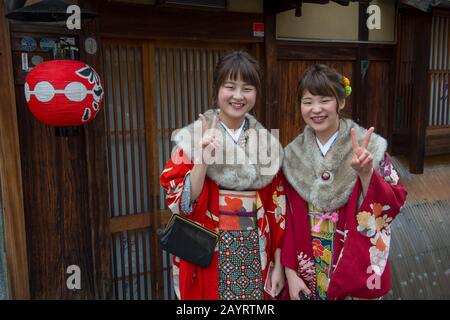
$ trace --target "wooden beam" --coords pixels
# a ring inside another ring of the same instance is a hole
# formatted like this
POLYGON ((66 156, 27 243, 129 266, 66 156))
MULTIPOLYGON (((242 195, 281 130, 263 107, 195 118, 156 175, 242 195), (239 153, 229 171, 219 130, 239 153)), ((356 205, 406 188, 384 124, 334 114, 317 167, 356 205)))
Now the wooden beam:
MULTIPOLYGON (((265 10, 266 13, 271 13, 276 14, 285 11, 290 10, 296 8, 295 14, 297 18, 301 16, 301 8, 303 3, 316 4, 322 4, 320 5, 329 4, 330 0, 278 0, 276 1, 269 1, 268 5, 265 10)), ((364 2, 372 0, 332 0, 332 1, 336 3, 344 6, 348 6, 350 1, 354 2, 357 1, 364 2)))
POLYGON ((409 157, 410 161, 410 171, 413 173, 423 173, 424 167, 426 132, 427 123, 429 108, 429 81, 428 73, 430 49, 431 41, 432 15, 417 11, 415 13, 415 20, 414 33, 414 52, 415 56, 414 67, 415 73, 413 83, 415 101, 412 109, 410 134, 411 140, 411 145, 409 157))
POLYGON ((369 32, 366 24, 368 3, 366 2, 359 2, 358 40, 366 42, 359 43, 357 51, 357 59, 355 69, 355 103, 353 110, 353 117, 358 123, 364 127, 372 126, 368 122, 368 112, 369 114, 367 99, 368 99, 367 92, 369 75, 368 74, 370 68, 368 64, 370 63, 368 57, 368 46, 369 32))
POLYGON ((446 154, 450 154, 450 127, 445 127, 441 128, 428 128, 426 131, 426 147, 425 152, 426 156, 435 155, 446 154))
POLYGON ((264 69, 265 65, 264 43, 254 43, 250 45, 250 52, 254 58, 258 61, 260 68, 263 74, 261 80, 261 93, 260 93, 254 108, 252 110, 253 115, 257 118, 259 122, 263 124, 266 128, 268 126, 266 114, 267 114, 267 110, 265 106, 265 86, 264 88, 265 80, 265 73, 264 69))
POLYGON ((448 9, 440 8, 433 8, 432 10, 432 14, 435 18, 437 16, 444 17, 450 17, 450 11, 448 9))
MULTIPOLYGON (((146 42, 143 46, 142 61, 143 69, 142 81, 145 88, 151 88, 151 90, 145 90, 144 95, 144 120, 146 131, 146 142, 147 140, 146 155, 148 160, 153 158, 158 152, 156 143, 152 143, 149 148, 149 141, 157 141, 158 133, 157 127, 153 124, 157 123, 156 88, 156 84, 155 53, 155 47, 153 43, 146 42)), ((162 257, 156 257, 155 252, 161 252, 157 230, 161 222, 161 220, 158 214, 151 214, 151 250, 154 254, 151 263, 152 295, 155 299, 164 299, 164 277, 162 257)), ((147 161, 147 171, 149 176, 147 184, 151 201, 151 207, 154 213, 158 210, 159 190, 159 170, 157 161, 147 161)))
MULTIPOLYGON (((102 110, 97 114, 96 119, 84 127, 85 131, 86 158, 88 191, 89 213, 91 227, 90 229, 92 245, 92 249, 91 254, 93 258, 94 280, 94 294, 96 299, 112 299, 112 293, 111 253, 109 193, 109 188, 104 187, 108 185, 107 154, 107 142, 105 116, 106 103, 104 99, 104 104, 102 110)), ((99 25, 101 16, 90 21, 83 21, 80 37, 80 56, 82 61, 87 63, 95 69, 99 75, 101 79, 105 79, 103 69, 102 48, 99 29, 99 25), (94 38, 97 43, 97 54, 88 54, 85 46, 86 38, 94 38)), ((94 3, 94 1, 88 1, 84 0, 79 3, 84 8, 89 3, 94 3)))
POLYGON ((131 230, 147 228, 152 227, 153 223, 154 216, 159 216, 160 224, 158 228, 154 228, 155 232, 164 225, 168 223, 173 213, 169 210, 158 210, 154 212, 146 212, 130 216, 123 216, 115 217, 111 219, 111 234, 115 233, 120 232, 131 230))
POLYGON ((359 24, 358 31, 358 40, 361 41, 368 41, 369 39, 369 30, 367 27, 366 23, 368 18, 367 10, 370 1, 360 1, 359 4, 359 15, 358 26, 359 24))
POLYGON ((0 1, 0 115, 0 174, 1 196, 3 203, 6 253, 8 273, 9 295, 12 299, 29 299, 30 295, 25 226, 21 168, 20 152, 15 95, 9 25, 5 16, 6 12, 5 1, 0 1))
POLYGON ((346 44, 339 43, 317 42, 293 41, 279 41, 276 42, 276 52, 277 60, 290 60, 294 61, 303 60, 313 60, 311 61, 324 60, 349 61, 356 60, 358 44, 352 43, 344 43, 346 44))
POLYGON ((228 12, 197 10, 173 7, 162 7, 125 3, 103 2, 100 8, 101 24, 101 35, 114 37, 123 36, 127 38, 148 39, 199 40, 204 40, 210 42, 263 42, 262 38, 253 36, 253 22, 263 22, 263 15, 255 13, 228 12))
POLYGON ((264 11, 269 13, 264 14, 265 34, 264 40, 265 58, 265 68, 264 72, 265 78, 265 98, 266 120, 269 129, 279 129, 280 127, 277 92, 277 71, 278 67, 277 56, 276 27, 276 17, 274 13, 270 13, 269 9, 271 4, 269 0, 264 0, 264 11))

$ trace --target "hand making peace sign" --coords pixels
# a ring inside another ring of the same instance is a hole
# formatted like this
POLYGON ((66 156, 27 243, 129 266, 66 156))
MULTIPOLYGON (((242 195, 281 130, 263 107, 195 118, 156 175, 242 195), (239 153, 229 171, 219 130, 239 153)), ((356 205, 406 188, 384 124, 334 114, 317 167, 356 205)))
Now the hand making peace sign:
POLYGON ((367 149, 374 129, 372 126, 367 132, 362 145, 360 146, 358 142, 354 128, 351 129, 351 135, 353 150, 353 155, 351 163, 352 168, 355 170, 360 177, 366 177, 372 173, 373 163, 373 154, 367 149))
POLYGON ((217 131, 218 117, 215 115, 213 118, 211 126, 208 126, 207 119, 203 114, 199 114, 199 117, 202 123, 202 138, 200 142, 200 147, 202 151, 202 155, 204 163, 208 164, 211 159, 214 155, 216 150, 218 150, 220 146, 220 141, 217 136, 217 131))

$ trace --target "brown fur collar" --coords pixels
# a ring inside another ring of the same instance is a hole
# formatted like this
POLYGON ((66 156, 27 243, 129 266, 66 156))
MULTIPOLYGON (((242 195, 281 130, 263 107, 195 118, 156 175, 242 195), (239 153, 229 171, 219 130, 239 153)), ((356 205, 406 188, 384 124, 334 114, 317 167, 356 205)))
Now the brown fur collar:
MULTIPOLYGON (((317 144, 314 132, 311 127, 306 126, 303 133, 296 137, 285 149, 285 157, 283 165, 283 171, 288 181, 304 200, 314 205, 318 209, 322 211, 330 211, 338 209, 347 202, 356 182, 356 173, 350 165, 353 153, 350 130, 351 128, 355 128, 359 143, 362 144, 364 138, 367 130, 361 127, 349 119, 341 119, 340 122, 338 136, 325 157, 323 157, 317 144), (330 179, 326 181, 322 179, 322 173, 327 170, 332 173, 330 179)), ((378 135, 372 134, 368 149, 374 156, 373 164, 375 169, 383 158, 387 147, 387 143, 385 139, 378 135)))

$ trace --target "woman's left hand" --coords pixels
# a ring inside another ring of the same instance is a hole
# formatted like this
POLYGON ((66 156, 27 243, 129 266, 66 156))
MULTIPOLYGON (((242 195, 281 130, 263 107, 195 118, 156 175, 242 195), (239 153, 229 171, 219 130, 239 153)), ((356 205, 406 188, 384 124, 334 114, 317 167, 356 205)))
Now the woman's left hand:
POLYGON ((274 268, 272 272, 271 279, 272 288, 271 289, 271 293, 272 297, 275 297, 279 295, 285 284, 285 276, 284 272, 283 267, 280 263, 274 267, 274 268))
POLYGON ((371 176, 373 171, 373 154, 367 149, 374 129, 372 126, 368 131, 361 146, 359 145, 354 128, 351 129, 351 135, 353 150, 353 155, 351 163, 352 168, 357 172, 358 176, 362 179, 367 178, 371 176))

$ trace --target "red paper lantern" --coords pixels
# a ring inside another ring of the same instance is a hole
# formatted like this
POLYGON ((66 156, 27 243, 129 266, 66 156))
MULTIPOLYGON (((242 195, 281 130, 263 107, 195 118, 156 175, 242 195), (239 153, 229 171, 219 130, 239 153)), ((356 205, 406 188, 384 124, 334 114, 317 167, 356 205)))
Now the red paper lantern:
POLYGON ((85 124, 93 120, 100 109, 102 105, 102 100, 104 92, 98 75, 92 67, 80 61, 72 60, 50 60, 42 63, 33 68, 27 76, 25 80, 25 94, 26 100, 31 111, 36 118, 47 125, 56 126, 77 126, 85 124))

